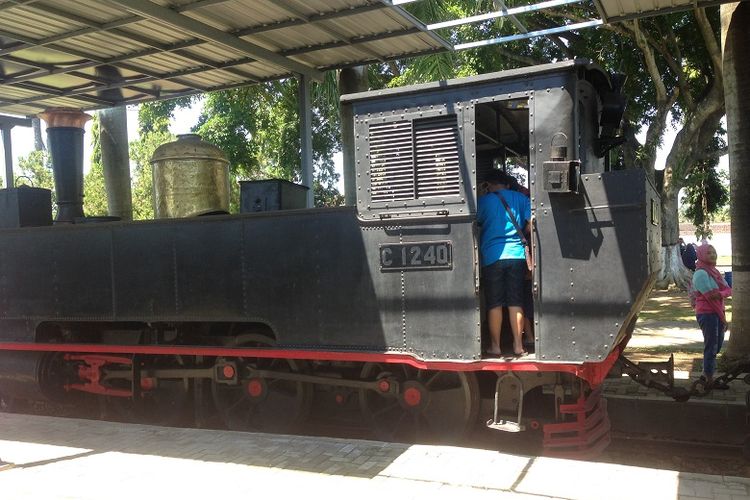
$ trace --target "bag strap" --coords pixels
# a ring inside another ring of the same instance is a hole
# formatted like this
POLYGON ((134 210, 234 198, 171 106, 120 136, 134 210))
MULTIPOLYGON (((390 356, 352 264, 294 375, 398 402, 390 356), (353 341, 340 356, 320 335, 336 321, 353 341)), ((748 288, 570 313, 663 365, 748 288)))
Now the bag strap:
POLYGON ((516 220, 509 206, 500 192, 494 192, 498 197, 503 205, 508 215, 520 238, 523 245, 528 247, 528 242, 525 237, 516 220))

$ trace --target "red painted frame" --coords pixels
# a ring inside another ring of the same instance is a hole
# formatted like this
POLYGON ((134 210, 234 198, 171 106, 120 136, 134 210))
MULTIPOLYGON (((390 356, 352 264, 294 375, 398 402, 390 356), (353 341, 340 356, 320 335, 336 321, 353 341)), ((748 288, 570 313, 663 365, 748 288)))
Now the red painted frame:
POLYGON ((603 361, 580 363, 559 363, 550 361, 526 360, 498 361, 493 359, 460 361, 455 360, 443 361, 430 361, 420 359, 412 355, 398 352, 392 353, 371 353, 351 351, 333 351, 293 350, 270 348, 239 348, 192 346, 140 345, 65 344, 21 343, 6 342, 0 344, 0 350, 16 351, 124 354, 171 355, 193 355, 233 357, 278 358, 303 360, 342 361, 407 364, 418 369, 454 371, 513 371, 536 372, 561 372, 573 374, 589 383, 592 388, 600 385, 621 353, 623 346, 617 346, 603 361))

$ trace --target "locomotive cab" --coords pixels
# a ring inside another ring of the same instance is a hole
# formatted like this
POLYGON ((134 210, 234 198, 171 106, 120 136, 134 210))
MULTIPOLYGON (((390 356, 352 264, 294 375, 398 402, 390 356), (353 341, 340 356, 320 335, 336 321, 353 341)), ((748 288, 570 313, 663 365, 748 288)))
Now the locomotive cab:
POLYGON ((404 295, 405 339, 420 339, 411 349, 422 357, 479 359, 482 343, 481 326, 484 321, 481 296, 476 211, 482 183, 490 169, 501 168, 520 180, 529 190, 532 214, 534 324, 537 361, 580 362, 604 360, 631 334, 636 315, 652 286, 658 262, 658 197, 643 171, 614 170, 610 156, 623 110, 620 81, 586 61, 577 60, 450 81, 344 96, 354 109, 357 173, 357 212, 363 226, 380 227, 380 273, 398 273, 393 285, 404 295))

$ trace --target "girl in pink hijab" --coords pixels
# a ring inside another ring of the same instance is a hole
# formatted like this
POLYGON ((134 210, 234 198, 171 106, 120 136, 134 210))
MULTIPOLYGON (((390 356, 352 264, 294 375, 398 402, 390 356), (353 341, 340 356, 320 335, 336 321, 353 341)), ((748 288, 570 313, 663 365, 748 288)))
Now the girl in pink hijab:
POLYGON ((704 243, 696 249, 697 257, 696 270, 693 276, 692 285, 695 297, 695 309, 697 321, 703 333, 704 339, 703 379, 707 382, 707 387, 710 388, 716 368, 716 357, 722 346, 727 325, 723 300, 731 295, 731 290, 716 267, 717 254, 715 248, 711 245, 704 243))

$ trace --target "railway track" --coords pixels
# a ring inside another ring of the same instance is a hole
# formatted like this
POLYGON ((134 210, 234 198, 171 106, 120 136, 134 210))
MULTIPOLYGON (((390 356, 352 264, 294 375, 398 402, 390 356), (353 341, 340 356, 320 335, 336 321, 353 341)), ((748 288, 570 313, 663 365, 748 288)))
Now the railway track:
MULTIPOLYGON (((605 462, 656 468, 676 470, 683 472, 731 476, 750 477, 750 463, 744 454, 744 445, 740 443, 732 444, 716 443, 659 438, 654 436, 632 435, 613 433, 611 443, 600 459, 605 462)), ((696 429, 696 435, 700 434, 696 429)))
MULTIPOLYGON (((744 444, 726 444, 661 438, 656 436, 628 434, 620 432, 612 432, 610 445, 596 461, 644 467, 674 470, 682 472, 745 477, 750 477, 750 462, 743 456, 744 444)), ((478 422, 474 430, 456 445, 533 456, 542 456, 541 432, 506 433, 490 430, 478 422)), ((294 433, 303 435, 355 439, 375 439, 374 433, 358 415, 357 409, 352 408, 340 408, 334 416, 317 413, 294 433)), ((93 403, 76 405, 42 404, 34 403, 10 408, 6 405, 0 407, 0 411, 70 418, 102 419, 103 408, 93 403)), ((223 429, 221 422, 217 419, 206 418, 200 427, 223 429)), ((107 421, 124 421, 108 415, 107 421)), ((186 428, 195 427, 190 425, 179 425, 186 428)))

